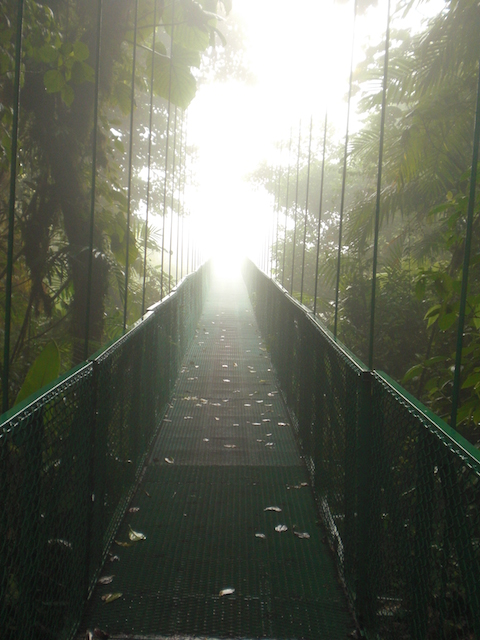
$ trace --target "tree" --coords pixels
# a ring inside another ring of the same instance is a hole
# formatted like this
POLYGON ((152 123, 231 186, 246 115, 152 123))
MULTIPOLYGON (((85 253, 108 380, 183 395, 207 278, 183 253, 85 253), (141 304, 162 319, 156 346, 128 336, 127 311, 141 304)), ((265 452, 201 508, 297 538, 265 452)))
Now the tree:
MULTIPOLYGON (((22 77, 16 212, 14 313, 12 358, 19 364, 12 378, 13 386, 17 385, 47 335, 54 329, 72 363, 83 360, 87 309, 89 304, 90 345, 93 349, 102 344, 108 291, 124 270, 127 240, 125 187, 128 158, 122 139, 127 137, 130 106, 134 3, 127 0, 103 0, 99 73, 98 122, 95 128, 95 80, 97 33, 97 1, 49 0, 45 2, 26 0, 22 47, 22 77), (96 171, 93 236, 93 252, 90 251, 93 147, 96 134, 96 171), (28 338, 36 335, 39 339, 31 350, 25 348, 28 338), (89 258, 92 262, 89 282, 89 258)), ((155 133, 161 146, 166 107, 157 101, 161 98, 186 109, 195 94, 196 82, 192 69, 198 66, 216 31, 216 9, 221 6, 229 8, 229 2, 183 0, 167 1, 139 0, 137 40, 138 60, 135 83, 136 104, 141 106, 148 94, 154 31, 156 35, 154 88, 159 129, 155 133)), ((5 19, 0 22, 0 101, 4 106, 0 114, 0 241, 5 252, 11 139, 15 0, 7 0, 1 8, 5 19)), ((131 262, 138 260, 138 242, 130 231, 131 262)), ((134 161, 137 173, 141 173, 141 153, 134 161)), ((146 125, 137 120, 135 135, 146 125)))

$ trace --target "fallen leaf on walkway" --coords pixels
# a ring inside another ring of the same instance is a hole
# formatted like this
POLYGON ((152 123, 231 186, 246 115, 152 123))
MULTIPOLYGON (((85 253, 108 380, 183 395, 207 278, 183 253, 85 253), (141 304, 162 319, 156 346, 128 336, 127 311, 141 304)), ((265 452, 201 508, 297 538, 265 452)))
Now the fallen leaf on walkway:
POLYGON ((141 541, 146 540, 146 536, 142 533, 134 531, 129 525, 129 537, 132 542, 137 542, 141 541))
POLYGON ((223 589, 219 592, 219 596, 221 597, 227 595, 233 594, 235 591, 235 589, 233 588, 225 588, 227 589, 223 589))
POLYGON ((280 422, 279 421, 278 426, 286 426, 286 423, 282 422, 280 422))
POLYGON ((170 457, 165 457, 165 462, 167 462, 169 464, 174 464, 174 459, 170 457))
POLYGON ((294 535, 301 539, 308 539, 310 538, 310 534, 306 532, 302 532, 294 531, 294 535))
POLYGON ((124 542, 116 540, 115 539, 115 544, 116 544, 121 547, 131 547, 132 545, 132 543, 124 542))
POLYGON ((204 443, 205 442, 209 442, 209 439, 207 438, 203 438, 204 443))
POLYGON ((223 382, 226 383, 230 383, 230 380, 228 379, 224 379, 223 382))
POLYGON ((120 561, 120 560, 119 556, 115 555, 109 554, 109 561, 111 562, 120 561))
POLYGON ((98 579, 97 583, 100 585, 105 585, 110 584, 113 580, 114 576, 112 575, 108 576, 104 576, 98 579))
POLYGON ((224 447, 227 448, 231 449, 236 448, 236 445, 234 444, 225 444, 224 447))
POLYGON ((109 603, 114 601, 117 599, 121 598, 123 594, 119 592, 115 593, 110 593, 102 595, 101 598, 105 603, 109 603))
POLYGON ((269 506, 264 509, 264 512, 271 511, 276 512, 280 512, 283 510, 277 506, 269 506))
POLYGON ((260 539, 266 539, 266 535, 262 533, 255 533, 255 537, 256 537, 260 539))
POLYGON ((132 507, 128 509, 130 513, 135 513, 139 511, 141 509, 138 507, 132 507))
POLYGON ((264 445, 267 447, 273 447, 275 443, 273 442, 268 442, 264 445))
POLYGON ((148 491, 144 490, 145 495, 150 498, 151 498, 151 496, 148 491))
POLYGON ((275 531, 280 532, 285 532, 289 529, 288 528, 287 526, 283 524, 280 524, 275 527, 275 531))

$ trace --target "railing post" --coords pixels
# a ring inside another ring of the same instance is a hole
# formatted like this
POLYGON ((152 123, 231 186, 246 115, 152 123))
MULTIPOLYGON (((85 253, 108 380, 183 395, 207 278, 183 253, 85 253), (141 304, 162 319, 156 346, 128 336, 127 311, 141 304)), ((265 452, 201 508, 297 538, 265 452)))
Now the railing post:
POLYGON ((28 428, 24 424, 21 433, 21 438, 15 443, 23 453, 23 476, 20 494, 21 505, 18 513, 22 515, 17 532, 19 540, 17 557, 19 565, 25 568, 18 572, 18 580, 17 589, 19 593, 18 620, 18 640, 32 640, 36 623, 37 613, 35 603, 35 597, 37 589, 37 578, 41 561, 40 555, 46 541, 42 539, 40 508, 43 447, 44 429, 44 414, 43 407, 37 407, 29 420, 28 428))
POLYGON ((87 515, 86 538, 86 550, 84 584, 84 600, 86 601, 89 595, 90 581, 93 575, 95 566, 99 559, 95 556, 93 544, 93 540, 96 538, 93 534, 94 528, 95 506, 96 498, 95 492, 96 486, 96 464, 95 466, 96 453, 97 419, 96 421, 98 397, 97 388, 97 371, 98 365, 94 359, 91 363, 92 370, 91 387, 91 397, 88 442, 89 446, 88 463, 89 467, 88 474, 87 515))
POLYGON ((431 450, 429 460, 429 444, 431 445, 431 438, 425 428, 421 428, 418 436, 416 458, 417 475, 416 480, 416 494, 414 524, 414 542, 412 551, 409 592, 412 600, 411 605, 411 631, 413 640, 422 640, 428 636, 428 606, 431 598, 430 581, 433 527, 434 485, 434 463, 431 450))
POLYGON ((299 405, 298 409, 299 427, 299 434, 301 441, 304 454, 310 458, 312 455, 311 435, 312 431, 313 393, 313 355, 311 345, 312 332, 310 330, 310 324, 307 317, 301 318, 300 341, 301 354, 299 371, 300 379, 300 391, 298 395, 299 405))
POLYGON ((345 386, 343 390, 344 414, 344 430, 345 446, 344 457, 345 472, 344 485, 344 529, 343 533, 344 553, 344 575, 349 591, 355 586, 356 528, 357 496, 357 484, 358 480, 357 471, 358 439, 358 433, 356 417, 359 400, 358 388, 359 374, 350 367, 346 367, 345 374, 345 386))
MULTIPOLYGON (((375 480, 373 470, 374 457, 373 452, 373 422, 372 399, 372 375, 370 371, 365 371, 361 373, 359 385, 358 450, 358 527, 357 560, 356 609, 357 616, 361 627, 370 629, 374 626, 376 609, 376 596, 373 580, 373 576, 377 568, 375 560, 375 551, 376 545, 375 534, 376 524, 374 520, 372 484, 375 480)), ((355 473, 355 467, 346 470, 346 473, 355 473)))

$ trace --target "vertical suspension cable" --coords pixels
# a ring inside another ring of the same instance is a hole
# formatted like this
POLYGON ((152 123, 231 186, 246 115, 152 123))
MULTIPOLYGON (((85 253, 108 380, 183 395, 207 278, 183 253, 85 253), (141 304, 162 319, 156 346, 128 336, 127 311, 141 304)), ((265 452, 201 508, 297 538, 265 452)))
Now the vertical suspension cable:
POLYGON ((464 255, 460 301, 455 360, 454 382, 452 400, 451 419, 450 423, 452 428, 456 428, 457 420, 457 414, 459 403, 463 341, 463 336, 465 323, 466 307, 472 235, 473 231, 473 220, 477 182, 477 173, 479 149, 480 137, 480 61, 479 64, 476 106, 471 173, 470 178, 470 185, 468 206, 467 213, 467 223, 464 250, 464 255))
POLYGON ((182 116, 180 128, 180 144, 179 167, 178 171, 179 175, 178 180, 178 203, 177 220, 176 243, 176 254, 175 279, 177 284, 179 280, 179 262, 180 240, 180 219, 181 197, 181 180, 183 167, 182 166, 183 135, 184 113, 182 111, 182 116))
POLYGON ((101 46, 102 6, 102 0, 98 0, 96 25, 97 29, 95 72, 94 100, 92 154, 91 191, 90 214, 90 221, 88 255, 87 288, 86 311, 85 329, 84 360, 88 359, 89 345, 91 295, 93 267, 94 232, 96 191, 96 174, 98 122, 99 81, 101 46))
POLYGON ((336 279, 335 302, 334 331, 334 337, 337 338, 338 314, 339 292, 340 281, 341 259, 343 221, 345 197, 348 151, 349 129, 353 73, 353 62, 354 56, 355 34, 357 6, 357 0, 354 0, 354 14, 352 36, 351 58, 350 65, 350 73, 348 97, 347 115, 344 154, 340 211, 338 248, 337 253, 337 272, 336 279))
POLYGON ((133 45, 132 67, 131 86, 130 115, 129 163, 128 170, 127 194, 126 248, 125 283, 123 325, 123 332, 125 332, 127 323, 128 301, 129 269, 130 228, 131 210, 131 192, 132 176, 133 154, 134 111, 135 97, 136 52, 137 31, 138 13, 138 0, 135 0, 134 9, 134 22, 133 45))
POLYGON ((314 300, 313 314, 316 315, 317 306, 318 286, 319 257, 322 215, 323 199, 324 182, 325 166, 326 146, 328 119, 328 110, 326 107, 325 112, 323 145, 321 179, 319 201, 318 223, 317 232, 316 260, 315 275, 314 300))
POLYGON ((165 227, 166 205, 167 190, 169 145, 170 127, 171 95, 173 56, 174 31, 175 27, 175 0, 172 0, 172 15, 171 38, 169 73, 168 104, 167 108, 168 110, 167 118, 166 137, 165 162, 164 188, 163 193, 162 231, 161 265, 161 286, 160 299, 163 299, 164 264, 165 238, 165 227))
POLYGON ((20 86, 23 18, 24 0, 19 0, 17 6, 15 48, 15 57, 13 97, 12 140, 11 144, 8 227, 7 254, 7 268, 5 288, 5 311, 4 344, 2 383, 2 412, 8 411, 9 405, 9 381, 11 314, 13 267, 14 233, 16 195, 17 160, 19 111, 20 103, 20 86))
POLYGON ((157 0, 154 0, 153 27, 152 50, 152 65, 150 81, 150 100, 149 123, 148 149, 147 168, 147 182, 146 205, 144 240, 144 259, 142 297, 142 318, 145 312, 146 284, 147 262, 147 248, 148 232, 149 214, 150 192, 151 162, 152 137, 153 119, 153 96, 154 88, 155 68, 157 13, 157 0))
POLYGON ((270 277, 273 277, 274 267, 274 244, 275 246, 275 254, 276 252, 275 238, 276 222, 276 215, 278 207, 278 183, 280 172, 280 166, 277 166, 275 174, 276 179, 277 187, 274 193, 274 205, 272 211, 271 234, 271 239, 270 262, 270 277))
POLYGON ((172 193, 171 202, 170 227, 169 244, 169 278, 168 291, 171 292, 171 288, 172 276, 171 272, 172 264, 173 236, 174 210, 175 182, 176 156, 177 119, 178 107, 175 105, 174 120, 174 134, 173 139, 172 162, 172 185, 171 189, 172 193))
POLYGON ((275 270, 276 278, 278 279, 279 268, 278 251, 278 246, 279 238, 278 234, 279 228, 280 202, 280 198, 281 192, 280 190, 281 184, 282 168, 283 142, 280 147, 280 156, 278 178, 277 191, 276 222, 276 227, 275 250, 275 270))
POLYGON ((312 137, 313 119, 312 115, 310 120, 309 143, 308 153, 307 174, 306 192, 305 205, 304 226, 303 247, 302 263, 301 276, 301 282, 300 303, 303 304, 304 277, 305 267, 306 241, 307 232, 308 212, 309 190, 310 175, 311 163, 311 149, 312 137))
MULTIPOLYGON (((186 268, 187 276, 190 272, 190 265, 191 243, 191 226, 192 222, 191 219, 191 215, 189 215, 189 223, 187 227, 187 249, 186 251, 187 255, 187 259, 186 268)), ((192 168, 190 168, 190 185, 192 181, 192 168)))
POLYGON ((286 261, 286 242, 287 230, 288 208, 289 191, 290 169, 290 157, 291 153, 292 133, 292 127, 290 130, 290 136, 288 150, 288 162, 287 175, 286 196, 285 215, 284 228, 283 251, 282 277, 281 283, 283 288, 284 286, 285 267, 286 261))
POLYGON ((298 146, 297 153, 296 180, 295 198, 294 217, 293 245, 292 254, 292 271, 290 287, 290 295, 293 295, 294 279, 295 256, 296 250, 296 236, 297 224, 298 202, 299 173, 300 158, 301 144, 301 121, 300 119, 299 124, 298 146))
POLYGON ((374 350, 375 320, 376 284, 378 253, 379 227, 380 215, 382 175, 385 125, 388 72, 389 50, 390 22, 390 10, 391 0, 387 1, 387 22, 385 40, 384 69, 383 80, 379 145, 378 167, 375 217, 374 240, 374 246, 372 270, 372 279, 371 298, 370 321, 369 343, 368 356, 368 367, 373 370, 374 350))
MULTIPOLYGON (((184 233, 185 223, 185 197, 186 175, 187 147, 188 121, 188 112, 185 116, 185 126, 184 159, 183 172, 182 195, 182 234, 181 257, 181 276, 183 279, 184 259, 184 251, 185 237, 184 233)), ((188 233, 188 226, 187 231, 188 233)), ((188 269, 187 272, 188 275, 188 269)))

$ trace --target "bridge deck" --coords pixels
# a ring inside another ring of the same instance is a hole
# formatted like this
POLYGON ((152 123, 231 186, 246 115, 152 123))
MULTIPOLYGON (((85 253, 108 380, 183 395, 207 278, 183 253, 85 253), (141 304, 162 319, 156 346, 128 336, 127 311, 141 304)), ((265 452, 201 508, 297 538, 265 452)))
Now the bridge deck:
POLYGON ((139 510, 127 513, 116 540, 129 541, 129 527, 147 537, 127 548, 114 544, 111 553, 120 559, 106 564, 103 575, 114 575, 111 584, 96 587, 80 630, 100 628, 115 636, 132 638, 173 636, 312 639, 344 640, 353 627, 328 549, 324 543, 306 473, 295 442, 288 415, 280 397, 269 357, 258 331, 244 283, 215 282, 210 290, 197 336, 186 357, 174 397, 155 444, 142 481, 130 506, 139 510), (100 598, 107 593, 122 593, 118 599, 107 604, 100 598), (288 531, 277 532, 276 525, 286 524, 288 531), (231 594, 219 595, 224 589, 235 589, 231 594), (278 512, 264 510, 272 506, 282 509, 278 512), (308 532, 309 538, 294 534, 308 532))

